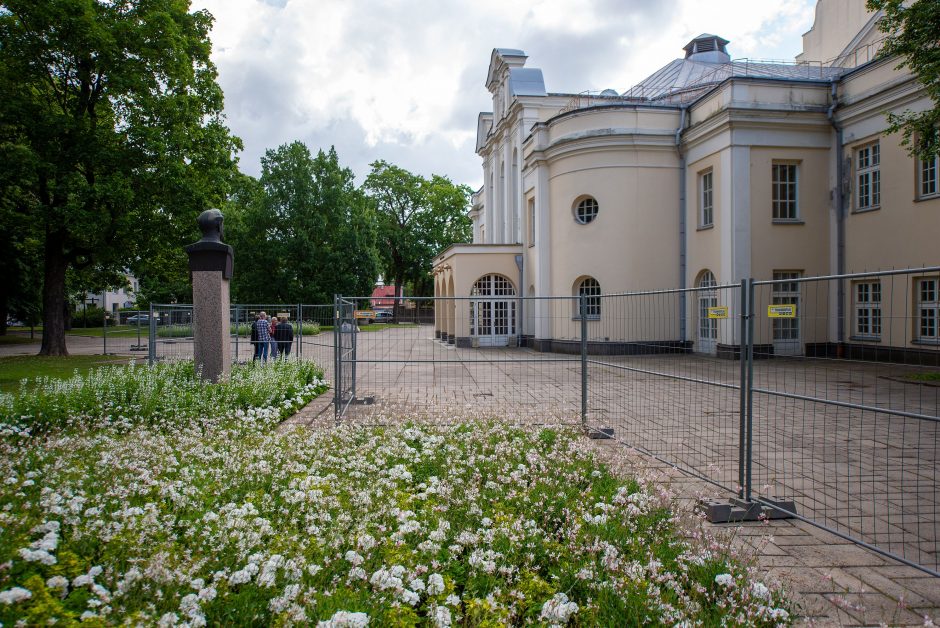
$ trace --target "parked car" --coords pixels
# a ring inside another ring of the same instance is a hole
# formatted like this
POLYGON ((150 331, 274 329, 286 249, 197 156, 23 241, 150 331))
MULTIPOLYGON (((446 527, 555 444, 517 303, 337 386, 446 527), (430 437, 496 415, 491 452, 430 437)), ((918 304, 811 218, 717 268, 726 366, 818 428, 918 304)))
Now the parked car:
POLYGON ((143 324, 149 324, 150 320, 149 314, 136 314, 131 316, 126 319, 126 323, 130 325, 134 325, 138 323, 143 324))
POLYGON ((393 312, 386 310, 379 310, 375 312, 375 323, 390 323, 393 318, 393 312))

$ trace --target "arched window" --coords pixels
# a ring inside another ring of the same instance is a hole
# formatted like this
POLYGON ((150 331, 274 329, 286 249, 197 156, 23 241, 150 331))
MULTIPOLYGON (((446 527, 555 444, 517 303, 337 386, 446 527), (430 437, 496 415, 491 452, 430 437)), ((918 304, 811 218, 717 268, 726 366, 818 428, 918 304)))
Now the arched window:
POLYGON ((574 210, 575 220, 580 224, 587 224, 593 221, 597 216, 599 212, 599 205, 595 198, 587 196, 581 199, 576 204, 574 210))
POLYGON ((718 337, 718 320, 714 318, 709 318, 709 308, 718 307, 718 295, 715 289, 717 282, 713 273, 709 270, 704 270, 699 276, 697 283, 699 307, 699 336, 700 350, 711 353, 714 349, 714 344, 718 337))
POLYGON ((601 288, 599 282, 592 277, 586 277, 576 282, 574 294, 579 298, 575 306, 575 318, 580 318, 580 305, 583 298, 586 317, 589 319, 599 319, 601 314, 601 288))

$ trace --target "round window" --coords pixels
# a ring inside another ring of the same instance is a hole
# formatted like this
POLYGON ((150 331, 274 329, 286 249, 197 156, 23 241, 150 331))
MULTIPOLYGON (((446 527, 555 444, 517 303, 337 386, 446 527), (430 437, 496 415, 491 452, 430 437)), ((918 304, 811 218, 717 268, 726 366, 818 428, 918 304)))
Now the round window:
POLYGON ((587 197, 579 201, 575 209, 575 217, 577 222, 581 224, 587 224, 591 222, 598 216, 599 206, 596 200, 592 197, 587 197))

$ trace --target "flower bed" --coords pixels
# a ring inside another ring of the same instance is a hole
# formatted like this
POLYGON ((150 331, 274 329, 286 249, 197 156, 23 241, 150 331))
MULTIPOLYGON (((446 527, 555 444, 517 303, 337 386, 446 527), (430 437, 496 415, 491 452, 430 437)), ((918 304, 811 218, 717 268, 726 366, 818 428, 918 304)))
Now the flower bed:
POLYGON ((323 432, 274 430, 282 411, 278 404, 225 412, 222 417, 155 422, 147 418, 101 422, 98 430, 73 429, 71 422, 55 422, 39 437, 9 430, 0 440, 0 623, 44 624, 50 619, 164 625, 319 623, 324 626, 493 625, 777 624, 789 621, 779 592, 757 581, 718 544, 687 540, 670 509, 669 496, 657 487, 615 477, 572 431, 536 428, 524 430, 493 423, 439 427, 341 428, 323 432))

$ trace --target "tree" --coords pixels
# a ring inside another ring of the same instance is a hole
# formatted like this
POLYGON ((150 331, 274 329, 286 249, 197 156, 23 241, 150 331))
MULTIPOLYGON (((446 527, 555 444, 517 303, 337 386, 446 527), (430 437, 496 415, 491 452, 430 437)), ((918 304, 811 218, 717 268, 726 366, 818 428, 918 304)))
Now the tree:
POLYGON ((364 185, 376 205, 378 216, 382 259, 385 276, 393 279, 396 287, 396 296, 400 298, 402 288, 407 281, 413 285, 417 295, 433 294, 433 284, 430 278, 434 256, 447 247, 457 242, 468 242, 472 237, 472 224, 466 212, 471 192, 467 186, 454 184, 446 177, 435 175, 429 180, 385 161, 375 161, 364 185))
POLYGON ((201 10, 190 14, 188 0, 2 0, 0 6, 0 124, 5 141, 0 147, 0 160, 26 170, 16 210, 41 231, 43 336, 40 354, 66 355, 64 320, 67 270, 74 268, 122 269, 184 239, 196 240, 195 218, 201 210, 222 200, 239 143, 222 123, 222 94, 210 56, 211 15, 201 10))
POLYGON ((378 260, 373 212, 364 196, 355 186, 352 171, 340 165, 335 149, 320 151, 314 157, 302 142, 294 142, 267 151, 262 159, 262 174, 259 181, 245 175, 240 179, 226 208, 227 239, 235 250, 237 271, 233 280, 233 294, 237 300, 255 303, 331 303, 334 293, 355 294, 370 293, 378 272, 378 260))
POLYGON ((905 111, 900 114, 888 113, 889 126, 888 133, 902 132, 902 143, 911 155, 923 159, 931 158, 940 152, 940 75, 940 3, 936 0, 868 0, 867 7, 871 11, 883 10, 884 15, 879 23, 880 30, 887 34, 882 51, 882 55, 897 55, 903 59, 896 69, 907 67, 923 84, 928 96, 933 102, 933 108, 922 112, 905 111))

